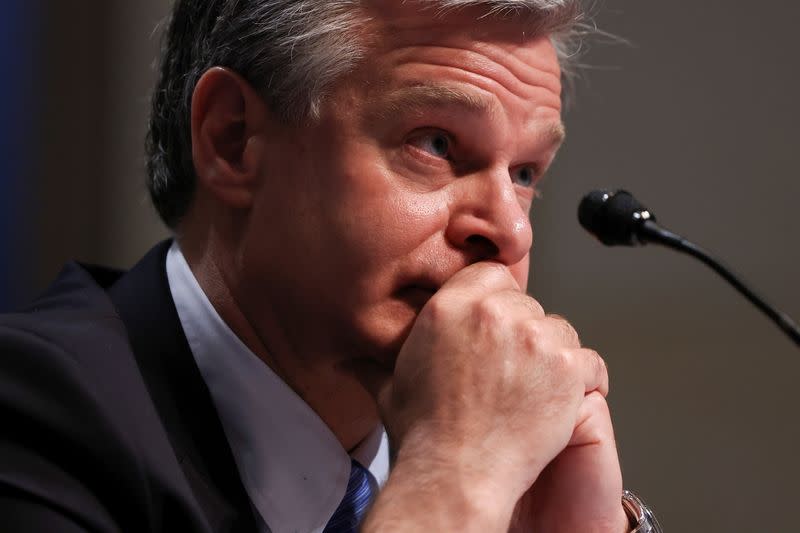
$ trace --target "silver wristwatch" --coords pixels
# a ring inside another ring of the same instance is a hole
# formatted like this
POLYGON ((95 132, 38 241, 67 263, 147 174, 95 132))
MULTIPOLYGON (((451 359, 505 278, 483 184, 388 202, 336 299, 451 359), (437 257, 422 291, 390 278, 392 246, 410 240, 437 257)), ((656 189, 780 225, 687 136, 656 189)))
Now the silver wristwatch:
POLYGON ((630 533, 663 533, 663 529, 651 511, 638 496, 627 490, 623 490, 622 499, 622 503, 626 513, 630 520, 632 529, 630 533))

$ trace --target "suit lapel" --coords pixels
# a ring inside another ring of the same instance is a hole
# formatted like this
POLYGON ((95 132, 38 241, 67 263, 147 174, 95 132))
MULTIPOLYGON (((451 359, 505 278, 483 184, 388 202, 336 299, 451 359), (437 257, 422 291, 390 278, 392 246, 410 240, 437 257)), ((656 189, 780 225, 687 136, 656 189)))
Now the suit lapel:
POLYGON ((214 531, 256 532, 249 499, 244 490, 230 449, 208 389, 198 369, 182 329, 169 288, 166 273, 165 260, 171 241, 165 241, 154 248, 129 272, 121 277, 109 290, 109 294, 127 330, 134 353, 150 393, 192 490, 214 531))

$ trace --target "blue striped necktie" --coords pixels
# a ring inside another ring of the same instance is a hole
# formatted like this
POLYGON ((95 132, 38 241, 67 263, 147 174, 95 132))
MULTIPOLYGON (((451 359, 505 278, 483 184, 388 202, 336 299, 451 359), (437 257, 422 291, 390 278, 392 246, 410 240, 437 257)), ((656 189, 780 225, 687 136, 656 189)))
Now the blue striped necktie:
POLYGON ((351 460, 351 471, 345 496, 325 528, 323 533, 356 533, 361 522, 367 510, 377 493, 377 483, 371 473, 355 460, 351 460))

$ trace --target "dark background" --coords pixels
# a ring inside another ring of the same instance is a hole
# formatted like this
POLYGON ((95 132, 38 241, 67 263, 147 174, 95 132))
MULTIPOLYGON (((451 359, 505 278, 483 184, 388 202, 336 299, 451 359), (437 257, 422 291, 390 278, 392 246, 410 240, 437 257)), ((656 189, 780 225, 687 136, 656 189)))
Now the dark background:
MULTIPOLYGON (((592 187, 623 187, 633 191, 667 225, 713 251, 790 315, 800 318, 800 222, 797 217, 800 177, 797 167, 800 110, 796 28, 800 3, 791 0, 675 2, 608 0, 599 8, 598 26, 631 42, 627 45, 596 38, 581 61, 588 63, 567 116, 568 140, 543 188, 544 197, 534 208, 535 238, 531 292, 548 310, 567 316, 581 333, 584 343, 599 350, 609 363, 612 379, 611 401, 626 483, 653 505, 669 532, 797 532, 795 505, 800 467, 797 381, 800 376, 800 352, 737 294, 694 260, 659 248, 613 249, 600 246, 577 226, 576 203, 592 187)), ((38 292, 69 257, 126 267, 166 234, 149 205, 143 182, 143 141, 159 24, 169 8, 167 0, 86 0, 71 2, 11 0, 0 30, 2 49, 0 205, 0 308, 9 308, 38 292)))

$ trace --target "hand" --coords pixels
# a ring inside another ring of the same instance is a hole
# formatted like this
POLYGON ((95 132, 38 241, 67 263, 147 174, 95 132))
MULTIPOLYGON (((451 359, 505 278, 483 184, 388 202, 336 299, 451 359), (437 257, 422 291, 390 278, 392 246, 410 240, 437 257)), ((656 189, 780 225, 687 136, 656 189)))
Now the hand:
POLYGON ((586 396, 579 410, 576 428, 568 445, 540 475, 532 488, 527 491, 518 504, 509 531, 514 533, 547 532, 598 532, 626 533, 630 531, 629 520, 621 505, 622 479, 608 407, 604 397, 596 391, 586 396))
MULTIPOLYGON (((581 348, 576 332, 564 319, 546 315, 538 303, 522 292, 506 267, 493 263, 478 263, 462 270, 443 286, 422 310, 398 356, 393 376, 376 394, 382 417, 397 454, 396 467, 372 514, 383 512, 382 499, 401 506, 404 483, 416 484, 416 494, 428 494, 433 500, 417 502, 429 511, 416 513, 431 524, 435 515, 451 506, 450 526, 460 518, 474 530, 485 530, 489 521, 497 532, 508 529, 514 505, 534 486, 527 506, 536 509, 537 524, 547 524, 564 510, 574 514, 567 522, 585 525, 622 511, 618 464, 607 460, 599 467, 594 462, 598 448, 605 459, 610 449, 616 458, 613 440, 591 449, 595 431, 602 416, 593 415, 594 396, 602 399, 608 390, 605 364, 595 352, 581 348), (570 493, 584 477, 605 479, 606 474, 611 481, 601 492, 593 495, 579 491, 577 500, 570 493), (466 515, 479 508, 487 521, 480 527, 466 515), (550 467, 539 491, 537 478, 558 455, 559 460, 550 467), (574 444, 562 458, 560 454, 570 443, 574 444)), ((532 515, 517 515, 517 523, 531 524, 532 515)))

